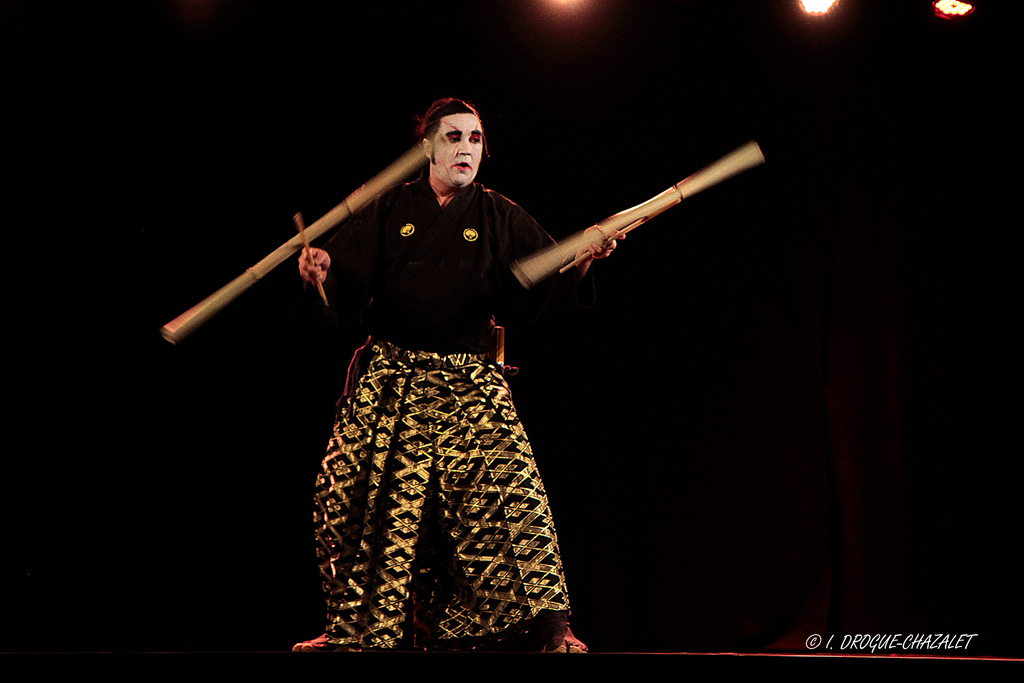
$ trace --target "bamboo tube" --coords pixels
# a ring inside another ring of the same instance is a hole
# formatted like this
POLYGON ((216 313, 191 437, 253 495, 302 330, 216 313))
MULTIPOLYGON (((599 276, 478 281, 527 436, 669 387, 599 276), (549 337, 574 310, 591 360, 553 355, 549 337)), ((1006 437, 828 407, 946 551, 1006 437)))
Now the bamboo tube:
POLYGON ((718 183, 764 162, 764 157, 756 142, 750 141, 717 161, 705 167, 649 200, 643 203, 609 217, 594 226, 598 230, 578 232, 561 241, 516 261, 512 265, 513 272, 523 287, 530 288, 560 270, 564 270, 583 260, 586 256, 576 257, 582 250, 608 242, 635 228, 687 198, 718 183))
MULTIPOLYGON (((297 234, 226 285, 161 328, 162 336, 173 344, 178 344, 277 266, 302 249, 304 236, 297 234)), ((310 240, 316 239, 347 219, 353 214, 414 173, 427 163, 427 158, 421 145, 417 144, 322 217, 306 228, 305 232, 310 240)))

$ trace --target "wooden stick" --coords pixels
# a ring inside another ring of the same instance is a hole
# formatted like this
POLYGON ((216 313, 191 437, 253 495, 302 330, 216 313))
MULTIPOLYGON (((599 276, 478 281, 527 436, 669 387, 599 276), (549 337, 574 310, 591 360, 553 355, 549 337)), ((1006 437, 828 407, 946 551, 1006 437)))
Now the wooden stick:
MULTIPOLYGON (((293 219, 303 243, 306 252, 308 264, 315 269, 316 265, 311 254, 311 248, 308 240, 305 234, 305 226, 301 212, 297 212, 293 219)), ((330 305, 322 284, 319 280, 316 284, 318 291, 325 305, 329 307, 330 305)))
POLYGON ((560 270, 564 264, 571 261, 583 250, 612 239, 624 226, 631 230, 691 196, 739 173, 765 162, 757 142, 751 141, 647 201, 607 218, 595 226, 597 230, 584 230, 513 263, 511 269, 523 287, 530 288, 560 270))
MULTIPOLYGON (((603 247, 612 241, 620 238, 643 223, 647 219, 638 219, 638 220, 622 229, 617 231, 612 235, 602 240, 599 245, 603 247)), ((576 259, 560 268, 558 273, 564 273, 585 260, 589 254, 589 250, 577 255, 576 259)))
MULTIPOLYGON (((171 343, 178 344, 278 265, 302 249, 302 239, 299 234, 294 237, 223 287, 161 328, 162 335, 171 343)), ((354 213, 423 167, 427 160, 421 145, 417 144, 384 170, 350 195, 342 202, 306 229, 310 240, 316 239, 348 218, 354 213)))

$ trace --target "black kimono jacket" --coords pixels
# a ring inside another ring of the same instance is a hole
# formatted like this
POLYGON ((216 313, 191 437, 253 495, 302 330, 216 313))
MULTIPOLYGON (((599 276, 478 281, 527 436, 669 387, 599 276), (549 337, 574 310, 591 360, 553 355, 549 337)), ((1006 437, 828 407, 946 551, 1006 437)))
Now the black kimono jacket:
POLYGON ((591 305, 594 287, 589 275, 578 283, 575 271, 551 278, 529 292, 520 285, 509 268, 512 262, 552 243, 552 239, 520 206, 476 183, 463 189, 442 209, 425 176, 416 181, 393 189, 348 220, 325 246, 331 257, 331 267, 325 287, 343 328, 361 322, 373 337, 391 342, 403 348, 444 353, 486 353, 491 347, 495 315, 503 321, 510 317, 534 319, 549 310, 591 305))

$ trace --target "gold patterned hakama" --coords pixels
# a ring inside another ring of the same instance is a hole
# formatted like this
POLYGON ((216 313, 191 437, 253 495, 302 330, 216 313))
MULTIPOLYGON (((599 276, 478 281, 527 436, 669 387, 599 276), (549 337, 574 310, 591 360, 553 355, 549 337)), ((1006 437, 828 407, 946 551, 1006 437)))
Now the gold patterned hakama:
POLYGON ((315 519, 320 566, 328 604, 328 640, 335 645, 384 648, 409 647, 416 641, 472 638, 497 634, 536 615, 541 609, 569 609, 558 547, 547 499, 527 441, 500 371, 481 356, 404 351, 385 342, 374 341, 371 360, 346 408, 340 415, 317 481, 315 519))

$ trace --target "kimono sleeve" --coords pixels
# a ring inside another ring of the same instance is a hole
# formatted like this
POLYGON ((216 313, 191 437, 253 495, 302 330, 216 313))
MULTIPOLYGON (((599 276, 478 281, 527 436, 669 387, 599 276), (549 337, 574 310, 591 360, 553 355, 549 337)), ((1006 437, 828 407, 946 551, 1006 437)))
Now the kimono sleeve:
POLYGON ((516 204, 509 202, 508 230, 505 251, 500 257, 502 268, 502 303, 504 309, 515 317, 527 320, 541 320, 551 318, 565 312, 590 307, 594 304, 595 294, 592 268, 580 279, 574 267, 563 274, 557 274, 529 290, 523 287, 513 275, 511 268, 513 262, 552 244, 554 241, 528 213, 516 204))
MULTIPOLYGON (((333 236, 322 247, 330 254, 331 264, 324 286, 331 308, 328 314, 342 331, 352 330, 362 325, 362 314, 370 300, 379 275, 382 227, 394 205, 401 188, 396 188, 361 210, 340 226, 333 236)), ((298 315, 308 315, 318 307, 321 313, 325 312, 315 288, 309 287, 295 309, 298 315)))

